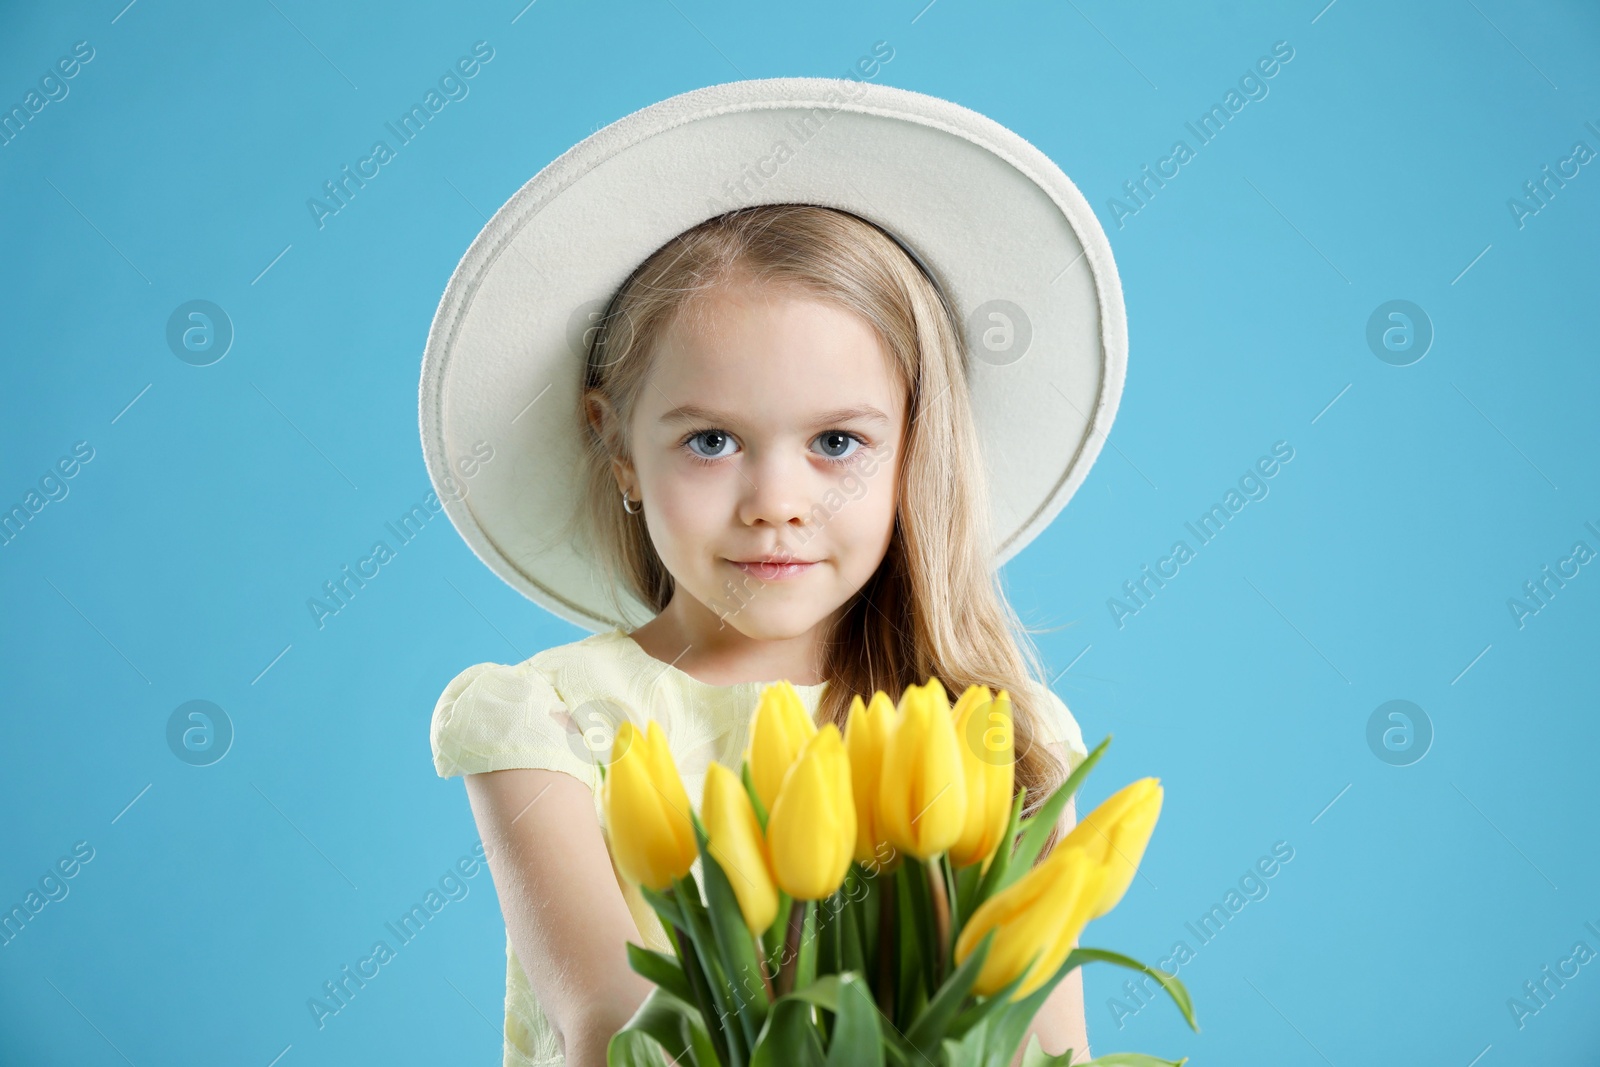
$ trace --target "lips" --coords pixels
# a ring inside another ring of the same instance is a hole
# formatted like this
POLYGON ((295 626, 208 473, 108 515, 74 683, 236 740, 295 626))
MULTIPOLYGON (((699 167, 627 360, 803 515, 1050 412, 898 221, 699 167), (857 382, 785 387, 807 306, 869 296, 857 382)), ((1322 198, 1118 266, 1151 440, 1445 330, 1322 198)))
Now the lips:
POLYGON ((781 580, 802 575, 815 566, 817 561, 810 561, 787 559, 760 559, 749 561, 729 560, 733 565, 753 576, 765 580, 781 580))

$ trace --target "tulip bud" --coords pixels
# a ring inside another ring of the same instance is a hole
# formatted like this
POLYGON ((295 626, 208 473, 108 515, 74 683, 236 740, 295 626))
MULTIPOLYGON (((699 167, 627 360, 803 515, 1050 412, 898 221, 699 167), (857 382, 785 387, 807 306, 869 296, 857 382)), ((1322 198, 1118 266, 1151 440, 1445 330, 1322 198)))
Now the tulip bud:
POLYGON ((766 685, 760 694, 757 707, 752 717, 749 744, 745 752, 756 793, 765 809, 770 813, 785 775, 806 741, 817 733, 817 728, 792 684, 785 680, 766 685))
POLYGON ((961 867, 985 861, 997 850, 1008 824, 1013 803, 1014 775, 1014 737, 1012 711, 1008 691, 1003 690, 993 699, 987 687, 976 685, 967 688, 952 711, 961 750, 967 794, 967 808, 963 831, 949 851, 952 864, 961 867))
POLYGON ((967 789, 959 742, 945 691, 936 678, 921 686, 907 686, 886 744, 878 798, 882 833, 893 846, 923 861, 948 849, 961 835, 967 813, 967 789))
POLYGON ((1057 843, 1056 848, 1071 847, 1081 848, 1097 862, 1107 868, 1108 875, 1102 895, 1090 918, 1096 918, 1110 911, 1121 899, 1127 889, 1140 862, 1158 817, 1163 797, 1163 790, 1157 778, 1148 777, 1132 783, 1110 796, 1057 843))
POLYGON ((1100 895, 1107 872, 1081 849, 1059 848, 1012 885, 986 900, 972 915, 957 940, 954 960, 960 966, 992 928, 997 932, 972 990, 987 997, 1022 975, 1027 975, 1009 999, 1018 1001, 1038 989, 1060 968, 1090 917, 1090 912, 1100 895))
POLYGON ((660 892, 688 873, 699 854, 688 799, 660 725, 652 719, 643 734, 629 721, 623 720, 615 735, 611 757, 602 788, 602 804, 611 853, 621 873, 633 880, 660 892))
POLYGON ((838 727, 828 722, 807 741, 785 777, 772 806, 767 825, 767 840, 773 873, 779 886, 796 900, 819 900, 839 889, 850 866, 857 837, 857 819, 852 796, 851 772, 838 727))
POLYGON ((748 794, 743 784, 733 772, 720 763, 711 762, 705 778, 701 817, 708 839, 708 853, 726 875, 748 926, 758 936, 770 927, 776 915, 777 897, 770 871, 765 842, 748 794))
POLYGON ((853 798, 857 820, 857 835, 853 858, 869 870, 882 873, 897 866, 899 857, 883 834, 878 806, 878 794, 887 739, 897 710, 886 693, 874 692, 871 703, 864 705, 859 694, 853 697, 844 732, 844 742, 851 773, 853 798))

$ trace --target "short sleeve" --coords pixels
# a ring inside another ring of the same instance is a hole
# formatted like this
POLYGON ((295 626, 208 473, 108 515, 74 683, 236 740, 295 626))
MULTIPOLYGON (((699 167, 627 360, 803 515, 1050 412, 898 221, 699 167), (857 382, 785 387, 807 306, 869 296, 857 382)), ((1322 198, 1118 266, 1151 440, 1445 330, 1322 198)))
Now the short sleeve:
POLYGON ((527 663, 511 665, 483 663, 466 668, 449 682, 435 705, 429 734, 437 775, 447 777, 514 768, 548 769, 565 772, 596 789, 596 770, 559 694, 538 670, 527 663))
POLYGON ((1044 698, 1041 740, 1046 743, 1061 742, 1066 750, 1068 759, 1068 771, 1074 770, 1088 755, 1078 722, 1063 701, 1053 691, 1042 687, 1044 698))

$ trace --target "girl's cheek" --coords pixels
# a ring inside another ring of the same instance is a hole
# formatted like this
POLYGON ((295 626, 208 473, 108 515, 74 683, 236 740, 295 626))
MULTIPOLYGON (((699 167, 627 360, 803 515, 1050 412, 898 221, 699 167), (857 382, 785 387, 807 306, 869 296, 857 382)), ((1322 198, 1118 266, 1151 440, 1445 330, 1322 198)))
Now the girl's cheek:
POLYGON ((841 542, 840 549, 857 558, 870 574, 887 550, 892 535, 896 500, 893 485, 886 479, 880 478, 867 481, 865 491, 853 499, 848 499, 832 518, 828 532, 841 542))
POLYGON ((700 531, 715 527, 719 509, 727 506, 717 502, 718 492, 702 478, 695 478, 695 472, 679 472, 667 471, 655 482, 656 512, 675 537, 692 538, 700 531))

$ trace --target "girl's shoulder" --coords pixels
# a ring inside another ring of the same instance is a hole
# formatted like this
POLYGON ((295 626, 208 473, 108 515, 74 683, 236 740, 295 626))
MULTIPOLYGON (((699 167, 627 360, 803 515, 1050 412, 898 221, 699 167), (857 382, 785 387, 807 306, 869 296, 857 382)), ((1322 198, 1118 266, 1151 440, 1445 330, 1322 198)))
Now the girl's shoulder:
POLYGON ((461 670, 447 683, 436 702, 431 719, 430 736, 436 772, 443 777, 517 767, 536 767, 562 770, 594 785, 593 759, 568 710, 566 695, 586 692, 616 672, 619 656, 618 639, 631 640, 619 631, 596 633, 580 640, 552 647, 517 663, 481 662, 461 670))
POLYGON ((1078 722, 1063 700, 1047 684, 1035 682, 1033 688, 1035 703, 1040 712, 1038 739, 1047 744, 1058 743, 1063 745, 1068 759, 1069 769, 1075 768, 1088 754, 1078 722))
POLYGON ((597 632, 579 640, 548 648, 518 662, 508 664, 492 661, 481 662, 464 668, 448 682, 440 699, 452 698, 457 699, 482 679, 490 679, 490 684, 519 682, 536 686, 540 678, 553 684, 556 679, 573 671, 600 670, 613 665, 626 650, 618 642, 631 640, 619 630, 597 632))

